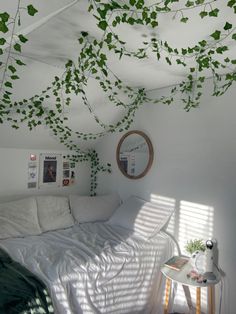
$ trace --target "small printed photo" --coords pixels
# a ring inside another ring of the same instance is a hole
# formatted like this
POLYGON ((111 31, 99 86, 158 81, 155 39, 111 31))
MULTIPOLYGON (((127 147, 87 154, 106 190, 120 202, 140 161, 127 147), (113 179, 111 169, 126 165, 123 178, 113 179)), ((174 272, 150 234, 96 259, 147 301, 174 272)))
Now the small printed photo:
POLYGON ((70 163, 68 161, 64 161, 63 164, 63 169, 69 169, 70 167, 70 163))
POLYGON ((63 178, 69 178, 70 176, 70 170, 63 170, 63 178))
POLYGON ((43 183, 56 182, 57 170, 57 161, 55 160, 45 160, 43 166, 44 166, 43 175, 43 183))
POLYGON ((62 181, 63 185, 64 186, 68 186, 70 184, 70 180, 68 179, 63 179, 63 183, 62 181))
POLYGON ((37 182, 28 182, 28 186, 29 190, 31 188, 36 188, 37 186, 37 182))
POLYGON ((29 162, 28 167, 28 180, 31 182, 36 180, 37 174, 37 164, 33 162, 29 162))
MULTIPOLYGON (((47 187, 54 187, 59 186, 61 185, 62 175, 62 158, 61 154, 41 153, 39 157, 39 183, 38 187, 40 188, 47 187)), ((36 161, 35 164, 37 164, 36 161)))

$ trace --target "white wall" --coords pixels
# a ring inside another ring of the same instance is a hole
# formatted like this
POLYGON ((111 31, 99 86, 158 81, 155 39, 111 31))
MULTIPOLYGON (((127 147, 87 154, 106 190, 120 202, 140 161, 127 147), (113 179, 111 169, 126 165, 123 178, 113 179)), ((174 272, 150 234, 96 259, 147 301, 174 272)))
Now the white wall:
POLYGON ((39 166, 39 157, 40 153, 59 153, 63 155, 68 155, 68 151, 56 151, 28 149, 20 149, 4 148, 0 148, 0 175, 1 173, 0 182, 0 199, 5 200, 13 198, 22 195, 35 194, 66 194, 73 193, 84 194, 88 195, 90 187, 90 168, 87 163, 77 164, 75 170, 75 184, 68 187, 58 187, 37 188, 27 189, 28 175, 28 163, 30 160, 30 154, 36 154, 37 158, 37 162, 39 166))
MULTIPOLYGON (((236 260, 236 246, 235 242, 236 230, 235 226, 236 218, 236 111, 235 103, 236 91, 233 87, 227 94, 219 98, 210 97, 208 90, 210 86, 209 81, 200 107, 187 113, 182 109, 183 105, 177 100, 170 106, 161 104, 153 105, 144 105, 139 111, 136 117, 136 121, 132 128, 144 131, 150 138, 154 147, 154 160, 152 168, 144 178, 137 180, 131 180, 123 176, 117 167, 115 157, 117 144, 122 134, 114 135, 104 138, 96 147, 103 160, 112 163, 112 175, 104 177, 99 175, 99 190, 104 193, 116 189, 124 199, 133 194, 148 199, 153 199, 153 196, 158 195, 175 204, 176 208, 175 233, 182 245, 190 238, 208 237, 212 236, 217 239, 219 252, 219 265, 225 273, 224 282, 224 298, 222 314, 236 314, 235 299, 235 290, 236 274, 235 270, 236 260), (191 228, 191 223, 196 220, 193 215, 202 217, 199 223, 191 228)), ((160 90, 152 93, 160 96, 164 92, 160 90)))

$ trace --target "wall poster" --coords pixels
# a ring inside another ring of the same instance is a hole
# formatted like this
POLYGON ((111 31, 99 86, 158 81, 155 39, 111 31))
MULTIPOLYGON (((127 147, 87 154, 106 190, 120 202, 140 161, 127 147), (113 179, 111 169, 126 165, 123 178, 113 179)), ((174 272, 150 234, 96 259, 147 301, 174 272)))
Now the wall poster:
POLYGON ((62 155, 60 154, 40 154, 40 169, 39 184, 39 188, 52 186, 53 187, 59 187, 61 184, 62 163, 62 155))

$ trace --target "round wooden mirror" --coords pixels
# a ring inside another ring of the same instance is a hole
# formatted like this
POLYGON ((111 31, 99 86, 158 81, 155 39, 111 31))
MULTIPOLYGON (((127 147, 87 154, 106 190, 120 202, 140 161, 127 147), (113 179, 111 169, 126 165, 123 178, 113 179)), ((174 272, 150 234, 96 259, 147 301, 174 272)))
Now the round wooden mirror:
POLYGON ((117 147, 116 156, 118 166, 121 172, 127 177, 131 179, 137 179, 141 178, 146 175, 152 164, 153 160, 153 147, 151 142, 147 135, 140 131, 134 130, 126 133, 120 140, 117 147))

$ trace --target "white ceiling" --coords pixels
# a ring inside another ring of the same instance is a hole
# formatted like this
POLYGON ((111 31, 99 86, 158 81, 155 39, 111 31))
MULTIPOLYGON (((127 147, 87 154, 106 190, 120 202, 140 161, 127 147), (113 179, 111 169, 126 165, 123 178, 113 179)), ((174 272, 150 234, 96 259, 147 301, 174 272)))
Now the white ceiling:
MULTIPOLYGON (((81 31, 87 31, 92 35, 99 38, 101 33, 96 26, 96 20, 87 12, 88 0, 75 1, 71 0, 22 0, 22 7, 32 3, 40 12, 33 17, 23 16, 20 32, 27 35, 29 41, 21 48, 27 67, 22 67, 20 74, 21 79, 15 84, 14 93, 16 99, 27 98, 39 92, 49 85, 55 75, 62 75, 66 59, 77 59, 79 48, 78 38, 81 31)), ((109 65, 116 74, 129 85, 135 87, 144 87, 149 90, 160 88, 178 83, 184 79, 186 71, 182 66, 169 66, 163 61, 157 62, 155 56, 150 55, 150 59, 140 60, 135 60, 125 57, 120 61, 118 56, 109 55, 109 65)), ((196 43, 200 40, 205 39, 216 29, 224 26, 226 15, 228 22, 232 22, 235 17, 226 6, 225 1, 216 1, 217 6, 222 8, 219 18, 209 18, 203 22, 195 11, 190 11, 191 21, 186 24, 173 20, 173 16, 164 14, 160 18, 159 23, 160 27, 155 31, 158 38, 166 40, 174 47, 187 47, 196 43)), ((8 126, 0 125, 0 147, 9 147, 52 148, 57 149, 63 147, 52 138, 48 137, 48 131, 44 128, 38 129, 32 132, 11 130, 8 126)), ((110 104, 95 82, 91 80, 88 87, 89 100, 97 115, 107 124, 114 122, 122 115, 122 110, 110 104)), ((74 130, 89 132, 100 131, 79 97, 74 97, 70 111, 70 124, 74 130)), ((131 27, 126 25, 117 29, 121 37, 127 42, 130 49, 138 47, 142 41, 154 34, 152 29, 141 27, 131 27)), ((13 14, 16 8, 17 0, 0 0, 0 11, 7 11, 13 14)), ((236 53, 236 45, 229 41, 231 48, 229 54, 232 55, 236 53)))

